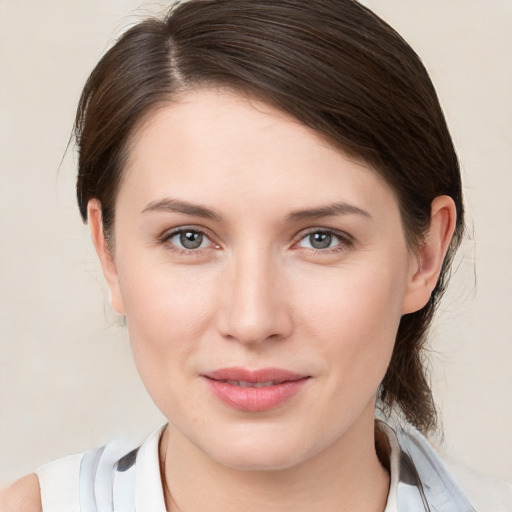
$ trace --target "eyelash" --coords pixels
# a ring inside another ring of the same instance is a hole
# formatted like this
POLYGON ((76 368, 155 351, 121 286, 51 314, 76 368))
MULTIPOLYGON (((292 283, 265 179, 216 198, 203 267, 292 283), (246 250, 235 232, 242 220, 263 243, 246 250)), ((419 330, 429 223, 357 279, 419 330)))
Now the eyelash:
POLYGON ((301 232, 296 242, 292 246, 293 249, 300 249, 299 244, 302 241, 313 235, 318 234, 327 235, 337 239, 338 243, 334 246, 321 249, 313 248, 315 247, 303 248, 315 254, 325 255, 332 254, 344 251, 351 247, 354 242, 352 237, 346 233, 331 229, 323 228, 311 228, 305 232, 301 232))
MULTIPOLYGON (((198 227, 188 227, 186 226, 166 232, 158 238, 159 243, 168 244, 172 246, 172 250, 181 255, 192 255, 197 254, 204 249, 213 247, 218 248, 220 247, 212 241, 208 232, 198 227), (171 242, 173 238, 186 232, 202 235, 212 244, 208 247, 200 247, 191 249, 181 248, 171 242)), ((337 253, 345 250, 353 245, 353 240, 351 236, 346 233, 335 230, 324 228, 312 228, 300 234, 290 248, 294 250, 300 249, 299 244, 308 237, 317 234, 327 235, 337 239, 338 243, 333 247, 329 247, 318 249, 313 247, 303 248, 313 253, 323 255, 337 253)))
POLYGON ((196 227, 188 227, 186 226, 166 232, 158 238, 159 243, 168 244, 172 246, 172 250, 176 252, 180 255, 193 255, 197 254, 204 249, 210 247, 200 247, 193 249, 182 248, 171 242, 174 237, 186 233, 192 233, 201 235, 207 239, 214 248, 218 248, 218 245, 213 242, 208 232, 200 228, 196 227))

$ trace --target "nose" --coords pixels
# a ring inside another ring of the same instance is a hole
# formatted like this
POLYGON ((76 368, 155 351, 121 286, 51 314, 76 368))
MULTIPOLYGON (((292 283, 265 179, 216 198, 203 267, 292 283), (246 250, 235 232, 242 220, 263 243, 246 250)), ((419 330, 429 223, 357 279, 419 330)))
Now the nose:
POLYGON ((269 254, 261 250, 245 250, 234 257, 224 276, 225 278, 220 291, 221 299, 221 307, 218 313, 218 328, 223 337, 234 340, 246 345, 257 345, 270 340, 274 341, 286 338, 291 334, 293 327, 293 318, 283 272, 278 261, 269 254))

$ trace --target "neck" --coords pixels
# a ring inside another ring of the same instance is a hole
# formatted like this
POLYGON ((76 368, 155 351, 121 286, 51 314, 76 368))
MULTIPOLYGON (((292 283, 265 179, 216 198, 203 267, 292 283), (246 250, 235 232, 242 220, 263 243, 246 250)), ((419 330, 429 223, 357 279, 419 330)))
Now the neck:
POLYGON ((379 462, 375 448, 375 439, 373 411, 370 418, 362 418, 324 451, 290 468, 270 471, 239 470, 227 467, 214 461, 169 425, 161 441, 161 456, 166 502, 168 512, 197 512, 207 510, 211 512, 259 512, 263 510, 270 512, 382 512, 385 507, 389 486, 389 475, 379 462))

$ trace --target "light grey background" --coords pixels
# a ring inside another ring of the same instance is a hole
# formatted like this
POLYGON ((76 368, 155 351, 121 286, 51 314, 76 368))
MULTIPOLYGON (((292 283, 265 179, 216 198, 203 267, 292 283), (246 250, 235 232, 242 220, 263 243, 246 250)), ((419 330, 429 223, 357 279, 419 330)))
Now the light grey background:
MULTIPOLYGON (((0 484, 29 471, 43 462, 96 445, 121 434, 140 439, 164 420, 144 392, 132 364, 125 331, 110 311, 100 270, 74 201, 75 157, 71 149, 62 162, 80 89, 94 64, 119 33, 142 16, 158 10, 163 2, 141 5, 135 0, 47 0, 40 2, 0 1, 0 484)), ((366 0, 366 4, 395 26, 422 56, 438 89, 463 165, 470 228, 474 224, 475 239, 465 242, 457 262, 459 266, 433 333, 433 378, 437 401, 441 407, 447 448, 450 454, 486 472, 512 480, 511 406, 512 390, 512 197, 512 97, 512 0, 366 0)))

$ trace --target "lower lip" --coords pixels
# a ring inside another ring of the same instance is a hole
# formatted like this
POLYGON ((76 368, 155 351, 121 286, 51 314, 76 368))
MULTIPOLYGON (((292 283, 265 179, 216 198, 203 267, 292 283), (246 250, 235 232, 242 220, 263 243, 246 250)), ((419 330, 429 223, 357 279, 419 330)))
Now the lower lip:
POLYGON ((257 388, 253 387, 241 387, 224 382, 207 378, 205 379, 211 391, 223 402, 229 406, 238 410, 250 412, 260 412, 272 409, 282 404, 290 399, 300 391, 309 379, 309 377, 293 381, 286 381, 282 383, 266 387, 257 388))

